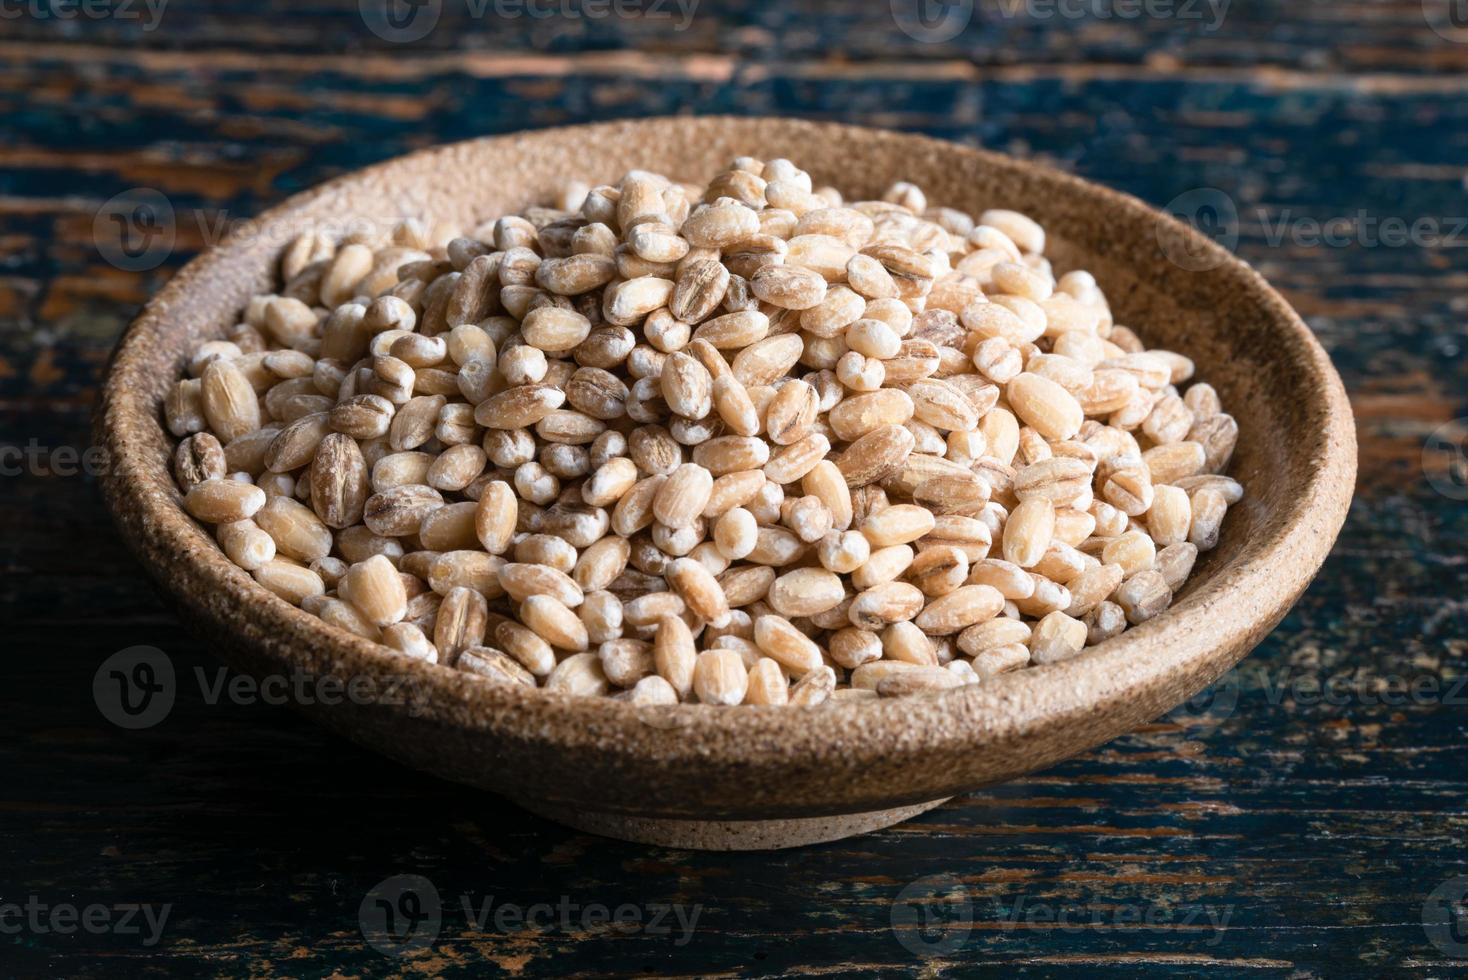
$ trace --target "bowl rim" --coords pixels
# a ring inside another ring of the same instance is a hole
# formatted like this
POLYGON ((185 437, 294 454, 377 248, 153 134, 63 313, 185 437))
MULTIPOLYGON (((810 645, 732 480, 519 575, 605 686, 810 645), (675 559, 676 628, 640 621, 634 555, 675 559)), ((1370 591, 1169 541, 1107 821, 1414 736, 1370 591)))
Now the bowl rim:
POLYGON ((97 419, 98 436, 114 463, 102 479, 104 496, 126 539, 155 578, 172 563, 214 591, 202 596, 163 583, 174 598, 241 642, 257 645, 275 663, 407 678, 426 699, 410 711, 414 716, 466 731, 626 755, 653 753, 670 765, 707 762, 711 751, 727 765, 768 763, 773 745, 782 759, 820 759, 835 744, 861 760, 898 759, 996 741, 1009 742, 1125 704, 1139 690, 1155 687, 1185 666, 1217 676, 1233 663, 1216 656, 1246 625, 1257 640, 1277 622, 1321 566, 1345 517, 1356 475, 1354 427, 1346 392, 1326 353, 1301 319, 1253 268, 1198 232, 1132 196, 1035 163, 914 133, 780 117, 666 116, 525 131, 429 147, 349 173, 303 191, 260 214, 255 224, 284 224, 312 203, 355 184, 386 178, 402 168, 421 167, 441 154, 487 152, 573 134, 587 140, 628 138, 697 122, 755 133, 770 126, 794 140, 842 137, 958 156, 967 163, 1083 195, 1134 219, 1161 223, 1248 295, 1291 340, 1323 446, 1304 489, 1275 527, 1222 567, 1183 605, 1071 660, 1018 671, 929 698, 862 701, 805 711, 751 706, 725 711, 698 704, 647 708, 605 698, 582 698, 506 685, 409 659, 330 625, 277 597, 230 563, 173 497, 147 489, 160 468, 171 486, 169 465, 143 444, 129 422, 145 416, 162 429, 133 354, 154 340, 182 298, 238 258, 242 235, 235 232, 188 262, 143 308, 114 350, 97 419), (233 601, 239 588, 249 589, 250 604, 233 601))

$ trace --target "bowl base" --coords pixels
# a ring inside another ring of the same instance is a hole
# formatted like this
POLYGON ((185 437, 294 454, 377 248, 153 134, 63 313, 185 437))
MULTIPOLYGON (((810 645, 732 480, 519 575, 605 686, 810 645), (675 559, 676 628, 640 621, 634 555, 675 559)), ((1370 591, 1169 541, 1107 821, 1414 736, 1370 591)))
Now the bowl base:
POLYGON ((691 820, 648 818, 586 810, 562 805, 516 800, 517 805, 539 816, 584 832, 631 842, 683 849, 719 851, 753 851, 783 849, 833 841, 893 826, 935 808, 950 799, 944 798, 912 805, 881 810, 808 818, 757 820, 691 820))

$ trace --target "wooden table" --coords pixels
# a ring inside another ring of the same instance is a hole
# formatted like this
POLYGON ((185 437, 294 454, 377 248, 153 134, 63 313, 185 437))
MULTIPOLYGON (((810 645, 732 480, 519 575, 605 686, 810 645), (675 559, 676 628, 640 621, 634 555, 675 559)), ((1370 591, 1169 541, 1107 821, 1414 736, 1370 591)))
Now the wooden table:
POLYGON ((0 759, 0 975, 306 976, 878 973, 922 975, 1445 976, 1468 965, 1468 933, 1448 919, 1468 882, 1468 773, 1464 727, 1468 617, 1468 492, 1427 441, 1441 424, 1468 414, 1463 317, 1468 311, 1468 38, 1433 1, 1233 4, 1222 21, 1194 0, 981 1, 965 28, 961 0, 934 1, 925 21, 915 0, 843 4, 704 1, 686 26, 666 0, 565 6, 581 16, 501 17, 527 7, 440 0, 438 25, 418 42, 393 44, 371 33, 353 0, 173 0, 155 25, 141 2, 97 0, 69 20, 15 2, 0 7, 0 395, 6 453, 0 547, 9 638, 0 759), (1193 188, 1219 188, 1237 211, 1237 250, 1285 292, 1332 353, 1357 409, 1362 468, 1353 514, 1323 574, 1278 630, 1201 705, 1029 779, 975 793, 888 832, 793 852, 733 855, 652 850, 568 832, 485 796, 403 770, 330 737, 285 709, 214 694, 221 667, 164 609, 112 533, 90 477, 75 472, 109 350, 136 309, 184 261, 232 224, 317 181, 429 144, 562 123, 669 112, 791 114, 918 130, 1034 158, 1164 205, 1193 188), (93 676, 109 654, 137 644, 163 649, 180 675, 178 700, 163 723, 135 732, 109 724, 93 702, 93 676), (386 957, 364 941, 359 911, 373 886, 400 874, 426 877, 442 900, 436 938, 408 956, 386 957), (111 197, 139 187, 165 195, 173 240, 139 272, 98 252, 93 227, 111 197), (641 7, 648 17, 589 16, 641 7))

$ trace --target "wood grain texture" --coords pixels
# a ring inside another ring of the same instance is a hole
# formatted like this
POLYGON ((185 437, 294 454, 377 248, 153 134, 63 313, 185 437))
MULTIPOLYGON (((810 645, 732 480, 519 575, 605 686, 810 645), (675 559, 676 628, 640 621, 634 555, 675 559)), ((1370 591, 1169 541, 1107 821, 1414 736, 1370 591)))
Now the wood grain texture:
POLYGON ((1444 461, 1422 447, 1439 424, 1468 415, 1464 317, 1468 50, 1429 29, 1420 3, 1233 4, 1217 31, 1174 19, 1041 21, 980 15, 952 41, 922 45, 896 30, 887 5, 703 3, 685 32, 645 20, 461 22, 462 1, 444 0, 441 27, 416 45, 389 45, 364 30, 354 2, 174 3, 151 33, 121 21, 0 19, 0 443, 39 447, 35 466, 6 455, 0 539, 10 663, 0 742, 0 903, 173 903, 160 944, 146 948, 138 935, 8 931, 16 917, 0 918, 0 975, 361 976, 374 975, 776 975, 800 971, 900 975, 1444 976, 1463 968, 1423 930, 1424 903, 1440 883, 1468 872, 1464 702, 1468 700, 1468 519, 1463 502, 1433 488, 1444 461), (163 608, 112 534, 89 478, 40 474, 69 468, 61 448, 85 449, 93 398, 111 344, 142 301, 222 228, 322 179, 422 146, 494 132, 661 112, 777 113, 894 126, 1033 157, 1163 205, 1195 187, 1224 190, 1239 212, 1237 250, 1284 292, 1331 351, 1356 407, 1362 459, 1358 497, 1337 550, 1299 606, 1199 712, 1177 715, 1041 775, 967 796, 892 831, 794 853, 697 855, 622 845, 551 827, 502 802, 397 768, 330 737, 279 707, 208 699, 218 666, 163 608), (132 733, 107 723, 92 700, 92 676, 111 653, 138 643, 164 649, 181 678, 177 704, 162 725, 132 733), (399 873, 430 878, 445 903, 438 939, 424 951, 390 960, 363 942, 358 908, 373 885, 399 873), (460 901, 700 907, 692 941, 583 920, 504 930, 467 923, 460 901), (129 273, 106 262, 93 241, 94 218, 111 196, 143 186, 168 197, 176 246, 155 269, 129 273), (1444 242, 1311 244, 1307 222, 1432 218, 1444 242), (973 924, 913 934, 911 903, 957 882, 973 924))

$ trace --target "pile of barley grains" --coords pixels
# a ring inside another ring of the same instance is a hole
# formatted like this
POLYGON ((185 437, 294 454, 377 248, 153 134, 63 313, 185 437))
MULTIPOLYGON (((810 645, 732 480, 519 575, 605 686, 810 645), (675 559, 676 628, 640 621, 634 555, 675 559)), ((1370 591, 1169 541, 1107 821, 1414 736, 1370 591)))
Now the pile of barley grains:
POLYGON ((227 339, 200 344, 166 403, 166 423, 179 442, 174 467, 187 512, 214 528, 221 549, 267 589, 334 625, 411 656, 503 683, 648 703, 800 705, 937 691, 1068 658, 1164 611, 1243 490, 1225 475, 1238 428, 1186 356, 1144 347, 1134 332, 1115 323, 1095 278, 1081 270, 1054 277, 1040 225, 1013 210, 969 214, 929 205, 919 187, 899 182, 879 201, 846 202, 788 160, 739 159, 704 188, 634 171, 615 185, 567 190, 558 206, 502 218, 439 246, 419 221, 341 242, 306 234, 285 251, 280 293, 254 297, 227 339))

